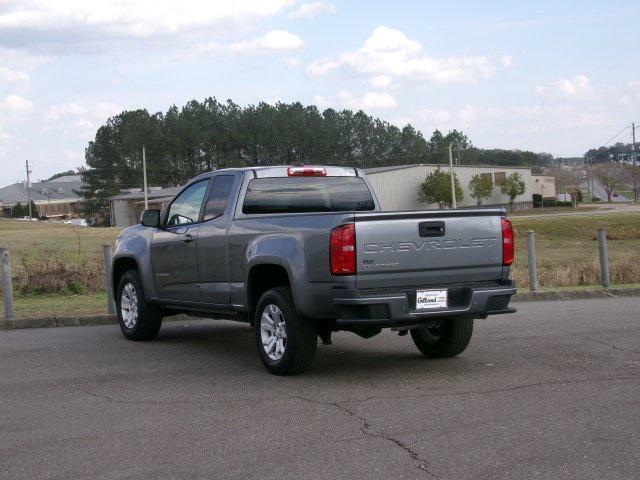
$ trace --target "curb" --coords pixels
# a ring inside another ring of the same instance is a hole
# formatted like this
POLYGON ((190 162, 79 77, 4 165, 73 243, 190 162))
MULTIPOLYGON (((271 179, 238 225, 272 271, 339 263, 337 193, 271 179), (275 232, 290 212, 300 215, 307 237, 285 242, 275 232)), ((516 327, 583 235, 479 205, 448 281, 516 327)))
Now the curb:
POLYGON ((17 318, 8 320, 0 319, 0 330, 8 330, 32 328, 64 327, 69 326, 91 326, 117 324, 117 317, 114 315, 106 315, 91 315, 67 317, 48 317, 26 318, 17 318))
MULTIPOLYGON (((18 318, 9 320, 0 319, 0 331, 5 330, 58 327, 83 326, 114 325, 118 323, 116 315, 91 315, 67 317, 18 318)), ((532 292, 528 291, 516 294, 512 298, 512 302, 568 300, 599 298, 640 297, 640 286, 630 288, 601 288, 589 290, 577 290, 532 292)), ((186 314, 174 315, 171 320, 180 320, 190 318, 186 314)))
POLYGON ((567 300, 601 298, 633 297, 640 296, 640 287, 633 287, 631 288, 602 288, 587 290, 547 291, 535 292, 527 291, 515 294, 512 298, 513 302, 534 301, 567 300))

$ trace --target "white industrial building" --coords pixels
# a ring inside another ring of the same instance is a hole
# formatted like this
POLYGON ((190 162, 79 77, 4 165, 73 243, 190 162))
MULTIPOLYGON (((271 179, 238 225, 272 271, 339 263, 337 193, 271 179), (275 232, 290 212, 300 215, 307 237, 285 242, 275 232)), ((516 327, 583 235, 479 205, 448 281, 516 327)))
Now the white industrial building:
MULTIPOLYGON (((427 208, 437 208, 436 204, 426 205, 418 200, 420 186, 425 180, 428 175, 439 168, 448 173, 449 165, 418 164, 420 165, 411 165, 371 168, 365 170, 372 184, 380 202, 382 209, 387 211, 408 210, 417 210, 427 208)), ((508 176, 518 173, 525 182, 525 192, 514 200, 514 209, 532 208, 532 196, 534 192, 534 181, 530 168, 522 167, 487 166, 470 165, 454 166, 454 172, 463 191, 463 199, 457 206, 462 207, 477 206, 477 201, 471 195, 469 184, 473 177, 480 174, 491 175, 494 186, 492 198, 483 201, 483 205, 509 205, 509 198, 501 192, 501 185, 508 176)))

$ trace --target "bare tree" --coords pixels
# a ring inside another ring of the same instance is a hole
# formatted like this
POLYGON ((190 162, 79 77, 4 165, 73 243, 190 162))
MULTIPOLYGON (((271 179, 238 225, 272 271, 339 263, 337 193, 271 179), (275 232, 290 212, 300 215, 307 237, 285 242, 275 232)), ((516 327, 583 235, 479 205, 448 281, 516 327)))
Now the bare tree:
POLYGON ((558 192, 567 192, 572 193, 579 189, 582 183, 583 175, 581 170, 577 169, 562 167, 556 168, 549 168, 544 171, 545 175, 549 175, 554 177, 556 190, 558 192))
POLYGON ((631 169, 628 167, 615 162, 608 162, 594 165, 593 173, 603 186, 607 194, 607 200, 610 204, 613 195, 618 188, 631 181, 632 175, 631 169))

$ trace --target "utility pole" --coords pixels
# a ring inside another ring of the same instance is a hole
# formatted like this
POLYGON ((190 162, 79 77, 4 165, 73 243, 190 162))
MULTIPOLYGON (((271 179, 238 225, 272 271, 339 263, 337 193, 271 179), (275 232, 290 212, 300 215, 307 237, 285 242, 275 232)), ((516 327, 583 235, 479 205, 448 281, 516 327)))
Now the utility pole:
POLYGON ((28 205, 29 217, 32 218, 31 191, 30 193, 31 186, 30 175, 32 171, 29 166, 29 161, 25 159, 26 168, 27 182, 26 186, 28 199, 28 205))
POLYGON ((148 210, 148 203, 147 182, 146 161, 146 152, 144 144, 142 148, 143 166, 143 182, 144 200, 145 210, 148 210))
POLYGON ((633 178, 634 198, 634 202, 638 203, 638 196, 637 173, 637 158, 635 132, 635 124, 636 123, 632 122, 632 146, 633 168, 633 178))
POLYGON ((453 163, 452 150, 452 146, 450 142, 448 150, 450 169, 451 186, 452 206, 455 210, 457 208, 456 195, 455 189, 454 172, 453 163))
POLYGON ((591 195, 590 176, 590 170, 589 166, 590 156, 589 158, 587 155, 585 165, 586 163, 586 167, 587 187, 587 202, 591 203, 592 193, 591 195))

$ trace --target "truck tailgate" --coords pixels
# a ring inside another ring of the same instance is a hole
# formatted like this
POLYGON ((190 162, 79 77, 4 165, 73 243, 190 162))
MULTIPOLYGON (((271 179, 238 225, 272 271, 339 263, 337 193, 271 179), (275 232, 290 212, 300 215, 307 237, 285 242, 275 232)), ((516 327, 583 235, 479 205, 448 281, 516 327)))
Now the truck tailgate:
POLYGON ((357 252, 357 270, 356 285, 358 289, 400 288, 474 282, 497 281, 503 276, 501 216, 505 213, 500 209, 476 209, 468 210, 356 213, 355 217, 357 252))

